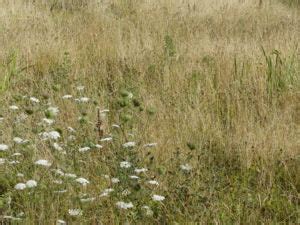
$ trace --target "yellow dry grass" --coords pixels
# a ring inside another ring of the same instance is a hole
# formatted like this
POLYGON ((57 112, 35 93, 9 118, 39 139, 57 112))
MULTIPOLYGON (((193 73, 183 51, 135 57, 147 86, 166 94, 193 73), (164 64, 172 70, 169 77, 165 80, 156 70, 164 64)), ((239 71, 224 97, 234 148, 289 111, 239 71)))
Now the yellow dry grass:
MULTIPOLYGON (((153 152, 157 166, 163 166, 167 171, 175 169, 172 164, 174 153, 179 149, 182 154, 189 154, 187 143, 195 145, 198 153, 210 152, 217 155, 209 162, 194 160, 190 162, 195 168, 201 164, 208 166, 212 163, 233 163, 236 159, 240 170, 247 170, 255 165, 259 165, 261 183, 268 183, 271 187, 276 173, 276 166, 279 160, 293 174, 297 174, 299 167, 290 167, 290 160, 299 160, 300 146, 299 140, 300 90, 299 78, 300 64, 300 16, 299 9, 290 7, 277 1, 264 1, 260 5, 258 0, 175 0, 163 0, 149 1, 145 0, 61 1, 0 0, 0 85, 2 81, 2 102, 7 105, 11 103, 9 99, 19 93, 25 93, 30 96, 48 96, 62 111, 60 126, 76 126, 76 122, 71 118, 77 118, 80 111, 54 95, 74 94, 74 87, 82 83, 86 88, 86 94, 92 97, 98 106, 111 108, 121 89, 131 90, 142 103, 145 109, 154 107, 157 113, 152 117, 143 115, 136 119, 135 128, 138 139, 147 142, 154 140, 160 144, 153 152), (58 69, 65 65, 67 58, 66 75, 58 69)), ((187 221, 196 220, 196 217, 185 217, 182 211, 177 218, 170 215, 169 220, 187 221)), ((93 107, 90 106, 83 110, 90 116, 90 121, 96 121, 97 114, 93 107)), ((164 184, 177 183, 172 175, 166 174, 164 184)), ((83 132, 93 138, 96 134, 92 127, 83 132)), ((51 151, 46 148, 42 154, 51 157, 51 151)), ((293 182, 299 189, 299 178, 294 178, 293 182)), ((2 134, 3 140, 10 134, 2 134)), ((222 220, 216 219, 213 223, 217 224, 222 220)), ((12 133, 14 128, 7 127, 12 133)), ((252 221, 257 221, 257 214, 252 221)), ((200 185, 201 180, 193 186, 200 185)))

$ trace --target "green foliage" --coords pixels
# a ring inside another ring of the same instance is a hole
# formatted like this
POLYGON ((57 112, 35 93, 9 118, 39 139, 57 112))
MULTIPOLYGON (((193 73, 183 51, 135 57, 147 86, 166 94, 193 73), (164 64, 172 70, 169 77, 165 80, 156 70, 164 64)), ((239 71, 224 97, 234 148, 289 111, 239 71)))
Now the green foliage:
POLYGON ((0 93, 5 91, 9 88, 11 81, 13 78, 21 73, 21 71, 18 66, 17 64, 17 60, 18 56, 16 51, 12 51, 8 54, 7 59, 7 60, 1 64, 0 65, 0 73, 0 93))
POLYGON ((300 7, 300 0, 279 0, 284 4, 286 4, 292 7, 300 7))
POLYGON ((65 89, 69 83, 69 76, 72 68, 70 55, 68 52, 64 52, 61 62, 58 62, 51 67, 49 72, 52 79, 53 79, 53 83, 52 88, 54 91, 59 91, 63 85, 65 89))
POLYGON ((262 50, 266 61, 267 67, 266 74, 267 72, 267 91, 270 97, 277 95, 283 92, 289 88, 299 86, 299 78, 296 71, 291 68, 297 68, 297 61, 294 61, 297 59, 295 55, 293 55, 291 59, 288 59, 282 58, 281 53, 277 50, 273 50, 273 52, 269 55, 268 56, 263 47, 262 50))
POLYGON ((170 57, 171 57, 175 56, 176 52, 176 48, 173 40, 171 36, 170 35, 166 35, 164 39, 165 43, 164 42, 165 46, 165 54, 170 57))

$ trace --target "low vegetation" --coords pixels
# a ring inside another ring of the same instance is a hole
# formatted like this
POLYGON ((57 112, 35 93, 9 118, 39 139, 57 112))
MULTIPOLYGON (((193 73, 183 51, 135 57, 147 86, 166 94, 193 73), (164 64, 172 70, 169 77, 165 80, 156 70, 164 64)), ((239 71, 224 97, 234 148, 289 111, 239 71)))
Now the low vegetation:
POLYGON ((40 1, 2 0, 0 4, 0 202, 0 222, 15 224, 185 224, 193 222, 203 224, 299 224, 299 198, 300 182, 299 175, 300 75, 300 26, 299 1, 257 1, 221 0, 155 1, 116 0, 88 1, 62 0, 40 1))

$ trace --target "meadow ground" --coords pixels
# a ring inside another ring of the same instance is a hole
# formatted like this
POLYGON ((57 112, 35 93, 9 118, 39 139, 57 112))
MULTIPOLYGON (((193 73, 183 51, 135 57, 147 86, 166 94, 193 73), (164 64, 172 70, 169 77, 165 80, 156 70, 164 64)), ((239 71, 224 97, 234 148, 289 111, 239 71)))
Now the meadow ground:
POLYGON ((191 223, 210 224, 300 224, 299 194, 300 186, 300 74, 300 21, 299 0, 262 0, 157 0, 153 1, 141 0, 54 0, 44 1, 22 0, 0 0, 0 216, 4 224, 183 224, 191 223))

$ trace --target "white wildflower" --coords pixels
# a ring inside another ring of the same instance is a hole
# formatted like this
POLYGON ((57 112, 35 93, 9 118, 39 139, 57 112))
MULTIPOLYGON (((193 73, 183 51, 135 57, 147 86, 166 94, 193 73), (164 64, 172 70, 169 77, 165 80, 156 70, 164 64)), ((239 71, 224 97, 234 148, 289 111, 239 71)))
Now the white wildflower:
POLYGON ((17 106, 13 105, 9 107, 9 109, 14 110, 18 110, 20 108, 17 106))
POLYGON ((66 225, 67 223, 63 220, 59 219, 56 221, 56 225, 66 225))
POLYGON ((81 178, 77 178, 76 181, 77 182, 83 185, 84 186, 85 186, 90 183, 87 179, 80 177, 81 178))
POLYGON ((139 173, 143 173, 148 171, 148 169, 144 168, 142 168, 138 169, 140 168, 135 168, 135 170, 134 171, 139 174, 139 173))
POLYGON ((15 123, 20 123, 24 121, 28 118, 28 115, 24 114, 26 113, 20 113, 22 114, 18 115, 15 121, 15 123))
POLYGON ((63 149, 59 144, 55 142, 54 144, 53 142, 53 148, 58 151, 62 151, 63 149))
POLYGON ((188 164, 183 164, 185 165, 180 165, 180 168, 185 171, 189 171, 192 170, 192 166, 191 166, 188 164))
POLYGON ((0 165, 4 164, 6 160, 5 158, 0 158, 0 165))
POLYGON ((15 143, 20 144, 25 144, 29 142, 29 140, 25 139, 25 140, 19 137, 15 137, 13 140, 15 143))
POLYGON ((51 164, 48 160, 42 159, 38 160, 34 163, 37 165, 45 166, 46 167, 50 167, 51 165, 51 164))
POLYGON ((129 189, 124 189, 126 190, 123 190, 121 194, 124 196, 127 196, 131 194, 131 193, 129 189))
POLYGON ((158 186, 159 184, 159 182, 155 180, 151 180, 147 182, 149 183, 149 184, 158 186))
POLYGON ((147 143, 149 144, 145 144, 144 147, 149 147, 149 148, 157 146, 157 143, 147 143))
POLYGON ((21 156, 22 154, 18 152, 13 154, 11 155, 13 156, 21 156))
POLYGON ((5 215, 1 218, 5 219, 9 219, 13 221, 20 221, 23 219, 16 217, 5 215))
POLYGON ((76 98, 75 101, 85 103, 89 101, 90 99, 87 97, 79 97, 81 98, 76 98))
POLYGON ((62 176, 66 175, 64 173, 61 169, 54 169, 52 170, 56 173, 55 174, 62 176))
POLYGON ((48 134, 50 139, 56 140, 61 137, 59 132, 55 131, 50 131, 48 134))
POLYGON ((48 132, 44 132, 39 135, 41 136, 43 140, 51 139, 56 140, 60 138, 61 137, 59 132, 55 131, 52 131, 48 132))
POLYGON ((117 178, 112 178, 111 181, 113 184, 118 183, 121 181, 117 178))
POLYGON ((124 143, 123 146, 125 148, 131 148, 135 146, 137 144, 134 142, 126 142, 128 143, 124 143))
POLYGON ((66 190, 57 190, 59 191, 54 191, 54 193, 59 193, 57 194, 65 193, 68 191, 66 190))
POLYGON ((103 178, 109 179, 110 178, 109 175, 105 174, 107 175, 102 175, 105 177, 103 178))
POLYGON ((150 207, 145 205, 145 206, 142 207, 142 210, 143 208, 146 212, 145 211, 146 216, 153 216, 153 212, 150 208, 150 207))
POLYGON ((130 168, 131 167, 131 163, 126 161, 122 161, 121 163, 120 161, 120 167, 123 168, 130 168))
POLYGON ((98 144, 97 144, 94 146, 98 149, 104 148, 103 147, 103 146, 98 144))
POLYGON ((114 191, 114 189, 110 188, 104 190, 103 191, 100 195, 100 197, 104 197, 110 195, 108 194, 114 191))
POLYGON ((39 103, 41 101, 35 97, 30 97, 30 101, 32 101, 34 103, 39 103))
POLYGON ((133 98, 133 93, 129 92, 128 94, 128 98, 131 99, 133 98))
POLYGON ((99 112, 101 113, 107 113, 111 111, 108 109, 104 109, 99 112))
POLYGON ((73 133, 76 132, 75 129, 69 126, 68 128, 67 128, 69 132, 73 133))
POLYGON ((52 125, 55 121, 53 119, 43 118, 43 122, 47 124, 48 125, 52 125))
POLYGON ((65 173, 65 175, 64 176, 68 178, 75 178, 78 176, 75 174, 69 173, 65 173))
POLYGON ((115 128, 120 128, 120 126, 116 124, 113 124, 112 127, 115 128))
POLYGON ((52 106, 48 107, 47 111, 49 111, 47 112, 51 114, 51 116, 58 116, 56 115, 60 112, 59 111, 58 107, 55 107, 52 106))
POLYGON ((164 196, 158 195, 153 195, 152 198, 154 201, 162 201, 166 198, 164 196))
POLYGON ((24 190, 26 188, 26 184, 22 183, 17 183, 19 184, 16 184, 14 188, 17 190, 24 190))
POLYGON ((69 99, 72 98, 72 95, 65 95, 61 98, 65 99, 69 99))
POLYGON ((11 165, 15 164, 17 164, 21 163, 17 160, 13 160, 8 162, 10 163, 8 164, 13 164, 11 165))
POLYGON ((135 175, 128 176, 132 179, 139 179, 139 177, 135 175))
POLYGON ((90 150, 92 148, 88 147, 81 147, 83 148, 79 148, 79 152, 85 152, 90 150))
POLYGON ((29 188, 33 188, 37 186, 37 182, 34 180, 28 180, 26 183, 26 187, 29 188))
POLYGON ((121 209, 128 209, 133 208, 133 204, 131 202, 127 203, 122 201, 120 201, 116 203, 116 206, 121 209))
POLYGON ((107 142, 112 141, 112 137, 106 137, 108 138, 104 138, 99 141, 103 142, 107 142))
POLYGON ((81 216, 82 214, 82 210, 80 209, 69 209, 68 212, 70 216, 81 216))
POLYGON ((0 144, 0 151, 5 151, 9 149, 9 146, 5 144, 0 144))
POLYGON ((54 180, 53 183, 56 184, 63 184, 63 181, 61 180, 54 180))

